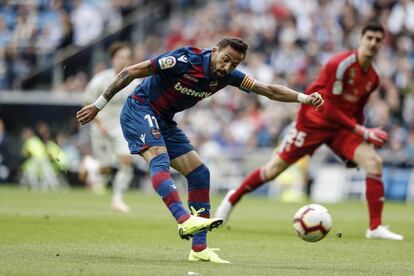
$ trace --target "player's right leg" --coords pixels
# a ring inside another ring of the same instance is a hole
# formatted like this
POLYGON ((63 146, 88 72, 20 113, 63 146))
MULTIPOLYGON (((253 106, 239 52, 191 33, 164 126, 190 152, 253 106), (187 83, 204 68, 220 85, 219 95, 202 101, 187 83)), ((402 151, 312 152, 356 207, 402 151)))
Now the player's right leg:
POLYGON ((299 120, 291 126, 284 137, 280 146, 278 154, 274 155, 265 166, 257 169, 248 176, 247 177, 236 190, 230 190, 225 197, 217 209, 216 214, 217 217, 222 217, 225 221, 228 221, 230 214, 234 207, 241 199, 244 195, 253 191, 267 182, 274 179, 291 165, 304 156, 313 153, 326 139, 331 134, 327 133, 321 134, 312 129, 307 129, 302 125, 306 125, 305 120, 299 120))
POLYGON ((267 182, 275 178, 286 169, 291 165, 282 159, 276 153, 268 162, 265 166, 257 169, 250 174, 244 180, 236 190, 233 189, 228 191, 226 195, 218 207, 215 214, 216 217, 220 217, 224 219, 224 222, 227 222, 232 211, 234 207, 241 199, 244 195, 253 191, 267 182))

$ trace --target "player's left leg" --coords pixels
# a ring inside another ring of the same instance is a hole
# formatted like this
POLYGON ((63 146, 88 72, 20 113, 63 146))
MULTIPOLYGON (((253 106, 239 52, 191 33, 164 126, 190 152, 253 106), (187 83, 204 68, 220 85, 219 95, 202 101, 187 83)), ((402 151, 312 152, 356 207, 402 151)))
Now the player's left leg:
MULTIPOLYGON (((171 163, 172 167, 185 176, 188 182, 188 205, 193 214, 206 218, 210 218, 210 197, 209 193, 210 183, 210 173, 208 168, 203 163, 198 155, 195 151, 190 151, 172 160, 171 163)), ((228 261, 223 260, 211 249, 207 245, 207 231, 203 231, 198 233, 194 234, 192 242, 192 248, 190 252, 189 259, 191 261, 207 261, 219 263, 228 263, 228 261)))
POLYGON ((384 202, 384 189, 382 179, 382 159, 375 151, 373 146, 363 141, 361 137, 347 130, 340 130, 335 138, 329 145, 334 152, 348 160, 351 160, 366 172, 366 196, 370 222, 370 226, 366 233, 367 238, 379 238, 395 240, 403 240, 402 236, 392 232, 386 227, 382 225, 382 213, 384 202))
POLYGON ((368 206, 370 222, 370 226, 366 234, 366 238, 379 238, 395 240, 402 240, 403 236, 392 232, 386 227, 382 225, 382 213, 384 202, 384 188, 382 180, 382 159, 375 151, 373 147, 365 142, 362 142, 355 150, 353 160, 355 163, 367 173, 366 178, 366 197, 368 206))

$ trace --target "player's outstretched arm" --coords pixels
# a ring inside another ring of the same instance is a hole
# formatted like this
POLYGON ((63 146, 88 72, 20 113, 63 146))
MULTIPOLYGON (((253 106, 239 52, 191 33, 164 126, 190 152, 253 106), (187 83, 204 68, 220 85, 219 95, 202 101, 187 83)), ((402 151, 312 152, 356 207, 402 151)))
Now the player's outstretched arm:
POLYGON ((149 60, 142 62, 125 68, 118 74, 113 82, 109 86, 101 96, 93 103, 85 106, 79 111, 78 111, 76 116, 79 123, 83 125, 86 124, 95 118, 98 112, 104 108, 107 103, 111 100, 113 96, 121 90, 132 82, 135 78, 141 78, 146 77, 155 73, 155 69, 154 68, 149 60))
POLYGON ((324 101, 321 95, 317 92, 311 93, 313 94, 308 95, 301 93, 299 93, 285 86, 280 85, 276 85, 264 84, 256 81, 251 90, 254 93, 265 96, 272 100, 284 102, 300 102, 306 104, 315 106, 318 108, 324 104, 324 101))

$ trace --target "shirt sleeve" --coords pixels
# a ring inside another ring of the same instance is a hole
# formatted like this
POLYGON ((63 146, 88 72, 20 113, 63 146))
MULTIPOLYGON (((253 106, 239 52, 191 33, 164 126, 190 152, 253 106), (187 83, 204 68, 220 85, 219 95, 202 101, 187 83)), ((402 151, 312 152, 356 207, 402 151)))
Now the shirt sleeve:
POLYGON ((161 55, 150 60, 152 65, 157 73, 161 73, 180 74, 186 67, 188 63, 188 50, 185 48, 181 48, 165 53, 161 55))
POLYGON ((98 76, 96 76, 92 78, 92 79, 88 84, 86 87, 85 92, 83 96, 84 103, 89 104, 93 103, 103 92, 104 90, 104 88, 101 81, 100 81, 98 76))
POLYGON ((248 76, 244 73, 236 69, 230 73, 229 78, 229 85, 237 87, 242 90, 246 92, 250 92, 250 91, 253 87, 256 81, 256 80, 251 77, 248 76))

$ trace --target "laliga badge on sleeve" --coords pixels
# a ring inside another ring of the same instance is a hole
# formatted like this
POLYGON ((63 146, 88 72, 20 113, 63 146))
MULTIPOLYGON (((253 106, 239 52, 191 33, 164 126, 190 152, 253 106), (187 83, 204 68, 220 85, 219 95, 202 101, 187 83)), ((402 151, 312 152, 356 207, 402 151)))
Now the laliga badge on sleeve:
POLYGON ((334 82, 333 89, 332 93, 335 95, 340 95, 342 93, 343 89, 343 85, 341 80, 337 80, 334 82))
POLYGON ((162 58, 158 60, 158 64, 159 63, 161 69, 167 69, 175 66, 176 62, 176 58, 173 56, 168 56, 163 58, 162 58))

